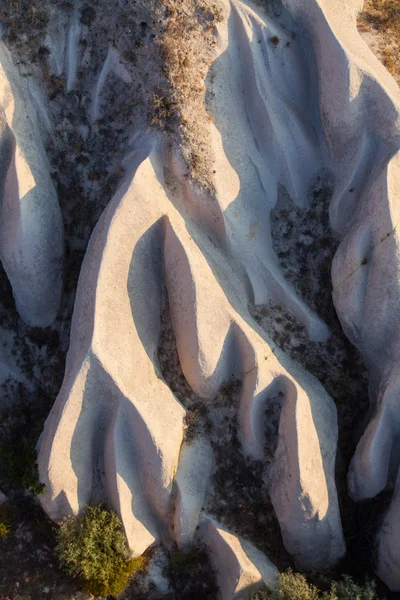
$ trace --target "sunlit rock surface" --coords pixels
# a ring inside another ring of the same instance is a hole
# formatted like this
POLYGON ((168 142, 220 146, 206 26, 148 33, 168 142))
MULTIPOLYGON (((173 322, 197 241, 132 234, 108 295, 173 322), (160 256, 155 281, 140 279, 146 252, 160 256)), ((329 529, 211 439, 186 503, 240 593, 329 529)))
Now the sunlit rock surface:
POLYGON ((64 230, 56 193, 50 174, 50 167, 45 152, 40 127, 40 117, 31 96, 29 88, 20 77, 7 48, 0 42, 0 130, 1 160, 0 171, 2 201, 0 207, 0 259, 12 286, 18 312, 28 325, 44 327, 52 323, 56 317, 61 295, 64 230))
MULTIPOLYGON (((221 16, 215 36, 215 56, 204 82, 198 82, 209 114, 199 146, 211 165, 206 185, 184 161, 185 154, 174 136, 129 123, 129 152, 124 160, 125 176, 93 231, 80 274, 64 380, 40 440, 39 469, 46 491, 40 502, 54 520, 79 512, 90 502, 104 501, 120 515, 132 550, 138 555, 154 543, 173 539, 182 549, 196 542, 199 525, 209 531, 210 548, 230 546, 229 563, 216 568, 225 599, 264 580, 276 571, 252 544, 244 551, 238 536, 210 518, 204 526, 203 514, 213 490, 215 462, 212 424, 221 410, 216 400, 221 386, 234 379, 242 385, 236 415, 240 454, 264 465, 263 482, 278 520, 285 548, 300 569, 315 570, 334 565, 346 553, 334 479, 338 434, 336 406, 319 381, 282 352, 250 315, 250 306, 279 305, 303 326, 310 341, 329 344, 330 328, 283 273, 272 242, 270 215, 283 188, 299 211, 309 208, 311 186, 316 177, 329 177, 333 191, 328 217, 339 244, 332 266, 333 300, 345 334, 361 353, 370 372, 371 419, 355 453, 348 475, 350 495, 357 500, 374 497, 396 479, 399 463, 397 441, 399 428, 397 363, 399 340, 398 198, 400 193, 399 156, 399 90, 360 38, 355 25, 360 0, 286 0, 264 10, 261 5, 237 0, 218 0, 221 16), (189 410, 167 382, 158 357, 163 311, 168 309, 183 378, 209 415, 211 426, 189 443, 187 436, 189 410)), ((31 98, 6 50, 1 46, 1 161, 0 258, 10 281, 20 315, 29 325, 48 326, 57 314, 62 282, 63 226, 38 125, 49 127, 39 96, 31 98)), ((55 75, 64 77, 68 94, 79 86, 80 68, 90 63, 90 52, 81 53, 79 43, 85 27, 74 17, 51 21, 48 34, 49 64, 55 75)), ((92 124, 101 121, 110 85, 130 85, 134 79, 120 52, 110 44, 84 101, 92 124)), ((400 589, 400 550, 397 532, 398 488, 379 536, 379 575, 394 590, 400 589)))

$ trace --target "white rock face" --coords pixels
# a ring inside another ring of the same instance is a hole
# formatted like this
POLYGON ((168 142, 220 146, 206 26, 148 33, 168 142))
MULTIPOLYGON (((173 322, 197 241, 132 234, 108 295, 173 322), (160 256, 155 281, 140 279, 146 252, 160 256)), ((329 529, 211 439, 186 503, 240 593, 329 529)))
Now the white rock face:
MULTIPOLYGON (((400 94, 393 81, 363 43, 355 29, 360 0, 285 0, 279 19, 271 19, 258 7, 239 0, 220 0, 226 18, 220 25, 218 54, 206 82, 214 122, 208 123, 214 168, 209 189, 199 188, 181 161, 178 150, 160 138, 150 138, 94 230, 79 279, 65 379, 42 436, 39 455, 40 479, 47 485, 41 503, 53 519, 79 512, 92 499, 108 501, 121 517, 132 550, 139 555, 153 542, 172 537, 181 548, 193 543, 215 466, 211 443, 204 437, 182 446, 184 410, 162 377, 157 354, 161 331, 160 316, 167 295, 181 369, 193 392, 210 407, 222 384, 234 378, 242 382, 237 428, 245 456, 263 462, 266 439, 265 413, 270 409, 278 410, 277 448, 264 476, 286 546, 300 568, 316 570, 335 564, 345 552, 334 477, 338 433, 336 407, 320 383, 286 357, 251 318, 248 306, 277 302, 299 319, 312 341, 326 341, 330 330, 284 277, 272 246, 270 212, 276 204, 279 186, 284 186, 298 208, 306 208, 311 180, 324 167, 335 179, 329 219, 341 241, 332 266, 333 299, 346 335, 360 349, 370 370, 374 414, 359 445, 348 474, 350 494, 358 500, 379 494, 400 462, 392 452, 400 430, 398 369, 400 300, 398 236, 400 181, 400 94)), ((0 251, 23 317, 42 325, 56 303, 58 269, 51 270, 58 236, 46 238, 51 222, 55 232, 56 213, 48 209, 43 237, 49 240, 41 263, 31 242, 17 255, 12 227, 1 238, 0 251), (25 289, 20 283, 27 259, 40 266, 46 283, 25 289)), ((208 520, 202 524, 203 536, 215 556, 223 598, 229 598, 275 573, 273 566, 254 549, 208 520)), ((398 529, 399 496, 397 491, 379 539, 379 575, 394 589, 400 589, 398 529)), ((111 47, 93 95, 93 119, 97 114, 104 82, 111 69, 124 81, 128 75, 111 47)), ((12 179, 11 164, 20 165, 20 154, 9 151, 4 208, 9 206, 19 179, 12 179)), ((79 56, 73 51, 68 60, 68 79, 73 86, 79 56)), ((79 28, 69 31, 71 45, 76 48, 79 28)), ((3 134, 5 149, 9 134, 5 124, 3 134)))
POLYGON ((178 459, 183 433, 182 420, 185 412, 160 376, 156 360, 160 323, 160 304, 162 277, 161 264, 154 260, 162 237, 165 194, 156 177, 148 159, 137 172, 133 186, 125 185, 106 209, 91 240, 82 269, 72 325, 72 343, 68 355, 65 380, 42 436, 39 460, 40 475, 47 489, 42 499, 43 506, 55 520, 71 512, 76 513, 88 503, 97 485, 94 473, 104 474, 101 491, 122 518, 129 542, 136 553, 141 554, 154 540, 166 535, 169 526, 168 515, 172 481, 178 459), (146 192, 150 188, 154 202, 148 202, 146 192))
MULTIPOLYGON (((120 514, 132 549, 140 554, 148 545, 171 533, 172 483, 176 469, 175 534, 181 547, 191 542, 204 500, 213 460, 207 443, 183 449, 178 463, 185 412, 164 382, 159 371, 157 356, 164 271, 173 327, 183 373, 197 396, 212 399, 223 382, 234 376, 242 378, 243 388, 239 411, 240 434, 246 454, 262 459, 265 439, 263 415, 273 387, 280 384, 285 404, 296 415, 288 427, 304 428, 304 435, 313 438, 313 454, 301 450, 302 434, 282 456, 277 455, 277 476, 270 479, 276 503, 286 508, 279 514, 287 546, 299 561, 303 551, 308 557, 301 562, 309 568, 322 560, 305 551, 311 543, 324 549, 324 565, 336 562, 344 552, 344 547, 333 475, 337 438, 336 409, 318 381, 290 362, 241 316, 246 313, 241 284, 227 259, 202 228, 190 224, 177 209, 193 191, 172 190, 163 177, 176 178, 170 154, 156 143, 149 157, 138 168, 131 183, 127 181, 105 211, 93 234, 80 276, 64 383, 42 435, 39 458, 40 476, 47 489, 41 500, 45 509, 55 520, 84 507, 90 500, 101 479, 103 495, 120 514), (299 473, 298 464, 299 448, 303 453, 299 473), (290 484, 290 477, 298 478, 297 487, 290 484), (327 527, 315 527, 320 518, 327 527)), ((283 425, 284 435, 292 435, 283 425)))
MULTIPOLYGON (((338 510, 332 510, 332 503, 336 505, 336 491, 334 478, 337 436, 336 411, 330 399, 322 389, 307 395, 290 381, 282 379, 279 386, 287 398, 280 415, 278 446, 269 476, 271 488, 271 498, 281 527, 283 539, 286 548, 295 559, 297 566, 302 569, 319 569, 339 559, 345 551, 338 510), (321 473, 325 473, 326 480, 323 485, 321 473)), ((302 378, 300 373, 296 374, 292 372, 297 382, 302 378)))
POLYGON ((276 585, 276 580, 278 572, 275 566, 259 551, 251 544, 232 535, 219 526, 215 521, 207 517, 201 522, 198 536, 200 542, 208 548, 213 565, 216 572, 221 600, 228 600, 243 597, 244 592, 255 589, 263 584, 272 590, 276 585))
POLYGON ((202 509, 205 504, 207 489, 210 483, 210 479, 213 467, 213 453, 209 440, 204 437, 199 437, 190 444, 182 443, 178 467, 175 477, 176 491, 174 531, 179 548, 184 548, 193 544, 202 509))
POLYGON ((55 190, 50 175, 50 170, 41 139, 38 117, 27 86, 23 84, 5 46, 0 42, 0 137, 1 157, 0 250, 0 258, 12 286, 18 312, 28 325, 45 327, 56 318, 62 287, 62 268, 64 235, 62 219, 55 190))

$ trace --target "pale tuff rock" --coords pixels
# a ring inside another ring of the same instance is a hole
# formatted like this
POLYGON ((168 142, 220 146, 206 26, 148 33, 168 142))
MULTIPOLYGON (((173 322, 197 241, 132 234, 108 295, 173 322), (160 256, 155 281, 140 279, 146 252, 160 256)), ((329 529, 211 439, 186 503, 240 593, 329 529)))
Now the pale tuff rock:
MULTIPOLYGON (((321 387, 318 395, 312 392, 307 395, 288 379, 283 378, 278 384, 279 389, 286 399, 281 409, 278 444, 276 452, 268 477, 270 481, 271 497, 281 528, 285 547, 294 558, 297 566, 302 569, 319 569, 339 559, 345 552, 344 540, 341 534, 341 524, 338 510, 331 509, 337 503, 334 477, 337 439, 337 418, 336 411, 329 398, 321 387), (326 482, 321 477, 316 475, 325 473, 326 482)), ((302 378, 301 373, 292 373, 298 383, 302 378)))
POLYGON ((221 600, 229 600, 242 597, 244 592, 255 589, 264 583, 270 589, 275 588, 278 572, 275 566, 259 551, 249 542, 238 538, 232 535, 219 526, 213 519, 205 517, 201 523, 198 536, 201 543, 205 544, 209 550, 211 559, 217 575, 221 600))
POLYGON ((165 197, 162 187, 157 182, 148 159, 139 169, 132 186, 124 185, 105 211, 92 238, 83 264, 72 325, 72 343, 68 354, 65 380, 41 439, 39 466, 41 478, 46 485, 46 492, 41 499, 44 507, 53 518, 58 519, 72 511, 76 513, 89 502, 96 483, 92 474, 97 470, 103 473, 104 495, 122 518, 130 545, 140 555, 155 539, 159 539, 169 527, 168 515, 171 486, 182 440, 184 411, 158 374, 156 358, 160 323, 160 297, 162 274, 157 256, 163 224, 162 219, 165 197), (144 191, 152 189, 152 202, 148 202, 144 191))
MULTIPOLYGON (((355 19, 360 0, 286 0, 279 8, 279 21, 251 2, 220 0, 224 20, 218 25, 218 52, 206 79, 207 107, 214 118, 197 129, 205 134, 196 152, 202 147, 213 170, 204 189, 191 175, 173 138, 134 136, 125 179, 94 230, 80 275, 64 382, 42 434, 39 457, 40 477, 47 489, 41 500, 47 513, 56 520, 83 509, 92 499, 105 500, 120 514, 132 551, 142 553, 151 543, 173 538, 182 549, 193 542, 210 485, 214 461, 212 445, 205 435, 183 445, 185 411, 163 379, 157 356, 161 328, 160 317, 167 295, 181 369, 191 389, 211 412, 220 386, 234 378, 243 384, 237 415, 239 437, 245 457, 266 462, 265 446, 274 447, 265 413, 275 411, 279 424, 275 450, 265 466, 265 479, 286 548, 300 568, 314 570, 335 564, 345 552, 334 476, 338 433, 336 407, 319 382, 280 352, 250 316, 248 306, 278 302, 303 324, 311 341, 326 342, 330 330, 283 275, 272 246, 270 212, 276 204, 279 186, 284 186, 299 209, 306 209, 311 180, 324 168, 333 174, 334 192, 330 208, 330 221, 341 242, 332 267, 334 302, 346 335, 361 351, 370 370, 375 413, 359 445, 349 472, 349 491, 355 499, 373 496, 384 488, 389 476, 389 462, 399 431, 397 374, 399 289, 397 236, 399 183, 399 91, 357 35, 355 19)), ((222 594, 225 599, 274 575, 274 567, 251 546, 207 520, 200 525, 216 560, 222 594)), ((394 589, 400 588, 396 525, 380 532, 380 576, 394 589)), ((92 119, 98 118, 106 80, 110 73, 128 84, 131 79, 118 51, 110 47, 91 94, 92 119)), ((67 69, 69 89, 76 84, 78 25, 71 25, 52 60, 58 70, 67 69)), ((22 315, 26 304, 19 298, 19 281, 4 259, 22 315)), ((386 521, 395 523, 399 499, 396 493, 386 521)), ((43 296, 50 281, 54 292, 59 289, 46 274, 43 296)), ((399 464, 392 457, 393 472, 399 464)))
MULTIPOLYGON (((326 565, 336 562, 344 551, 333 473, 337 438, 336 412, 332 401, 317 381, 282 356, 271 352, 270 343, 239 316, 244 310, 229 263, 200 227, 194 226, 188 231, 187 224, 176 208, 186 198, 176 193, 170 201, 160 166, 174 162, 156 144, 153 152, 138 168, 131 183, 126 183, 106 210, 92 237, 79 281, 65 381, 42 436, 39 458, 41 480, 46 484, 46 492, 41 499, 46 510, 54 518, 78 511, 88 503, 94 488, 93 471, 99 468, 105 495, 122 518, 129 541, 135 552, 141 552, 154 540, 159 540, 171 529, 170 504, 171 485, 176 467, 175 535, 179 544, 184 546, 192 540, 204 499, 212 461, 207 443, 199 441, 191 448, 184 446, 178 463, 184 411, 160 378, 156 356, 162 297, 162 261, 179 356, 184 374, 196 394, 212 399, 223 382, 234 376, 244 379, 239 418, 244 451, 256 458, 262 457, 265 438, 262 415, 269 400, 270 386, 280 377, 288 383, 282 394, 287 404, 304 406, 301 427, 317 440, 312 454, 302 453, 301 469, 313 470, 313 483, 300 473, 299 488, 293 488, 281 472, 286 467, 290 475, 299 476, 295 469, 299 447, 296 441, 288 456, 277 459, 280 482, 271 477, 271 485, 280 488, 278 503, 284 501, 287 511, 281 521, 289 545, 295 546, 295 555, 313 540, 317 547, 331 548, 324 554, 326 565), (314 527, 317 514, 329 525, 326 529, 314 527), (289 516, 294 510, 299 517, 295 524, 289 516), (211 265, 220 272, 220 281, 216 280, 211 265), (304 495, 312 508, 304 510, 304 495)), ((311 568, 319 559, 308 556, 307 567, 311 568)))
POLYGON ((28 88, 22 81, 6 47, 0 43, 0 125, 2 200, 0 210, 0 258, 12 286, 18 312, 28 325, 47 326, 55 319, 59 305, 62 283, 62 268, 64 236, 62 219, 41 137, 38 114, 28 88))
POLYGON ((200 514, 206 500, 207 487, 209 487, 212 470, 214 465, 212 449, 209 440, 204 437, 198 437, 190 444, 186 443, 182 444, 177 471, 175 477, 176 493, 174 531, 178 547, 184 548, 193 544, 195 534, 200 518, 200 514))
MULTIPOLYGON (((333 564, 344 554, 344 547, 335 489, 334 474, 337 437, 337 416, 334 404, 318 382, 275 350, 276 354, 270 352, 267 343, 239 317, 243 309, 234 297, 236 291, 231 288, 233 278, 223 277, 223 286, 233 306, 227 305, 227 300, 205 259, 192 239, 180 237, 168 226, 165 238, 165 272, 172 319, 183 372, 191 386, 199 396, 213 397, 224 380, 234 373, 243 380, 243 388, 239 411, 240 432, 244 451, 255 458, 263 459, 265 437, 263 416, 267 407, 273 403, 274 394, 280 392, 291 418, 281 419, 280 439, 290 439, 290 444, 285 451, 277 452, 270 477, 271 497, 282 528, 286 547, 304 568, 316 568, 321 564, 333 564), (207 293, 212 288, 213 296, 207 293)), ((229 273, 228 267, 209 248, 211 259, 221 273, 229 273)))

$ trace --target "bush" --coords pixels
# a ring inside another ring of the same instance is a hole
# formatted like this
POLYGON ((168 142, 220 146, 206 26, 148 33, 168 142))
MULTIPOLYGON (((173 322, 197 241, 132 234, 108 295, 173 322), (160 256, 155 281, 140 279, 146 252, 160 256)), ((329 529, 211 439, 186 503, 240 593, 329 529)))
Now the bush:
POLYGON ((71 516, 64 519, 57 533, 57 540, 56 553, 63 569, 71 575, 84 579, 86 591, 96 596, 118 595, 127 587, 130 577, 137 571, 145 568, 147 561, 145 557, 132 558, 119 518, 116 514, 101 507, 89 507, 85 515, 80 518, 71 516))
POLYGON ((45 492, 45 486, 40 482, 37 463, 37 453, 35 447, 30 443, 26 442, 22 442, 13 446, 4 443, 0 444, 0 458, 3 464, 3 469, 11 485, 18 490, 28 490, 34 497, 45 492))
POLYGON ((201 560, 201 552, 197 549, 194 548, 189 550, 183 551, 177 551, 172 554, 170 558, 170 568, 176 571, 180 572, 184 571, 185 572, 192 566, 197 563, 201 560))
POLYGON ((367 582, 362 586, 356 585, 349 576, 345 575, 340 582, 331 585, 331 593, 335 593, 337 598, 340 600, 376 600, 375 585, 373 582, 367 582))
POLYGON ((351 577, 344 575, 341 581, 332 583, 329 592, 322 592, 317 588, 308 582, 304 575, 290 571, 279 574, 277 589, 273 591, 265 590, 261 590, 252 594, 251 600, 377 600, 375 589, 375 584, 372 582, 367 582, 363 585, 359 585, 354 582, 351 577))
POLYGON ((8 526, 4 521, 0 519, 0 538, 4 537, 8 534, 10 530, 8 526))
POLYGON ((218 593, 218 584, 216 575, 208 553, 204 548, 191 547, 184 550, 178 550, 170 554, 168 567, 165 570, 164 575, 168 580, 170 585, 171 593, 168 597, 172 599, 187 600, 207 599, 214 600, 220 597, 218 593))
POLYGON ((308 583, 304 575, 297 573, 295 574, 290 571, 279 575, 278 591, 272 594, 271 598, 278 600, 319 600, 319 592, 316 587, 308 583))

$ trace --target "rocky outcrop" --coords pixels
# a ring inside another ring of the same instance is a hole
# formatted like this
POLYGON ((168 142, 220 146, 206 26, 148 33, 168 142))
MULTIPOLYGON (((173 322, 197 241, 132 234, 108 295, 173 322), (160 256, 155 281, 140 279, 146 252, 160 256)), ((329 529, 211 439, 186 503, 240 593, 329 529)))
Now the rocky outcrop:
POLYGON ((177 470, 174 480, 176 488, 174 528, 174 534, 179 548, 189 547, 193 544, 201 516, 201 512, 206 503, 206 497, 210 482, 212 470, 214 466, 213 453, 209 439, 199 436, 191 443, 182 443, 177 470))
POLYGON ((183 448, 178 462, 185 411, 163 381, 156 356, 163 294, 163 272, 182 370, 193 391, 209 404, 224 381, 234 376, 242 379, 243 387, 239 410, 240 435, 245 453, 255 458, 262 459, 265 440, 263 413, 277 386, 290 416, 282 422, 283 435, 291 439, 291 446, 276 454, 276 474, 271 473, 269 480, 287 546, 298 561, 310 568, 324 560, 324 565, 336 562, 344 551, 333 473, 337 439, 336 411, 333 403, 316 380, 291 363, 240 315, 247 314, 242 285, 225 255, 201 227, 187 220, 183 203, 192 199, 193 189, 172 187, 179 172, 168 150, 156 143, 149 157, 138 166, 132 181, 125 182, 96 227, 82 268, 73 320, 71 343, 64 382, 41 439, 39 459, 40 475, 47 488, 41 500, 47 512, 56 519, 81 509, 95 496, 109 501, 122 518, 132 550, 139 553, 165 535, 174 535, 182 546, 192 541, 206 493, 212 460, 208 446, 183 448), (172 483, 176 469, 175 518, 173 513, 172 483), (320 550, 318 558, 305 550, 310 543, 320 550), (312 438, 313 453, 306 453, 305 438, 312 438), (322 519, 324 526, 315 526, 322 519), (174 521, 175 533, 170 532, 174 521))
POLYGON ((246 597, 251 590, 255 590, 263 584, 272 590, 276 585, 278 572, 275 566, 259 551, 253 545, 247 541, 239 539, 226 531, 210 518, 206 517, 201 522, 198 535, 199 542, 205 545, 209 551, 217 576, 221 600, 230 600, 234 598, 246 597))
MULTIPOLYGON (((399 124, 399 92, 357 35, 355 20, 360 2, 319 0, 288 0, 265 13, 259 6, 237 0, 220 0, 223 17, 218 32, 218 52, 206 82, 208 106, 214 118, 207 122, 207 150, 213 167, 208 186, 201 186, 183 160, 173 140, 157 135, 134 139, 125 180, 104 212, 93 233, 80 275, 64 382, 40 441, 39 469, 47 490, 40 501, 54 520, 79 511, 90 501, 106 500, 120 515, 131 547, 136 554, 168 536, 184 547, 192 543, 210 489, 213 466, 212 435, 182 445, 186 411, 164 380, 156 352, 161 332, 160 316, 167 299, 181 368, 189 387, 211 414, 219 413, 213 403, 223 383, 237 378, 242 386, 237 415, 240 450, 248 459, 265 462, 264 481, 280 524, 284 545, 300 568, 315 570, 335 564, 345 552, 334 477, 338 431, 335 405, 320 383, 281 352, 250 316, 249 305, 280 304, 302 323, 311 341, 327 342, 330 330, 281 271, 271 240, 270 214, 282 185, 300 210, 308 206, 311 180, 324 168, 331 172, 335 187, 330 208, 330 223, 341 242, 332 267, 334 302, 346 335, 361 351, 370 370, 374 415, 361 441, 350 468, 349 489, 354 498, 372 497, 384 488, 390 473, 399 470, 393 450, 397 437, 398 274, 397 219, 399 124), (272 413, 279 426, 275 432, 267 423, 272 413), (267 460, 264 447, 274 448, 267 460)), ((254 548, 242 554, 237 539, 210 521, 204 526, 217 556, 230 547, 220 565, 222 594, 227 598, 246 586, 265 580, 263 562, 254 548)), ((394 528, 380 532, 380 575, 396 590, 397 545, 394 528)), ((113 70, 125 83, 131 80, 111 47, 92 98, 93 118, 99 117, 105 78, 113 70)), ((387 521, 397 518, 396 494, 387 521)))
MULTIPOLYGON (((356 15, 362 3, 348 0, 338 12, 335 2, 288 2, 289 7, 304 23, 316 52, 318 72, 321 91, 320 104, 322 123, 329 147, 328 155, 335 178, 335 190, 330 209, 331 223, 342 239, 332 265, 333 299, 344 330, 350 340, 361 352, 369 369, 370 381, 371 418, 359 443, 348 473, 349 493, 356 501, 374 497, 395 481, 400 463, 397 444, 399 430, 398 393, 399 330, 396 317, 400 306, 400 291, 397 226, 399 219, 398 199, 400 194, 400 94, 395 82, 358 36, 355 23, 356 15)), ((390 509, 379 535, 379 576, 394 590, 400 590, 400 549, 397 529, 398 495, 395 491, 390 509)))
MULTIPOLYGON (((319 569, 338 560, 345 552, 338 510, 333 509, 336 504, 336 493, 334 477, 337 439, 336 411, 330 399, 322 389, 313 391, 307 395, 289 380, 282 378, 278 385, 285 398, 280 414, 278 443, 276 453, 268 475, 270 483, 271 497, 281 527, 283 539, 286 548, 295 559, 297 567, 305 569, 319 569)), ((296 381, 301 380, 301 375, 292 373, 296 381)))
POLYGON ((47 326, 55 319, 61 295, 64 234, 61 214, 42 140, 38 114, 27 84, 22 81, 7 49, 2 42, 0 48, 0 134, 1 156, 0 174, 1 186, 0 225, 0 259, 11 283, 18 311, 26 323, 33 326, 47 326))
POLYGON ((39 461, 40 476, 47 488, 41 503, 52 518, 57 519, 71 512, 76 513, 86 505, 94 495, 108 500, 122 518, 129 542, 136 553, 141 554, 154 540, 166 535, 169 525, 169 500, 183 434, 182 420, 185 412, 162 379, 156 360, 160 324, 162 268, 159 258, 165 196, 148 159, 137 172, 132 186, 127 182, 106 209, 91 240, 81 272, 71 332, 72 343, 68 355, 64 383, 41 438, 39 461), (151 190, 152 202, 147 202, 146 190, 151 190))

